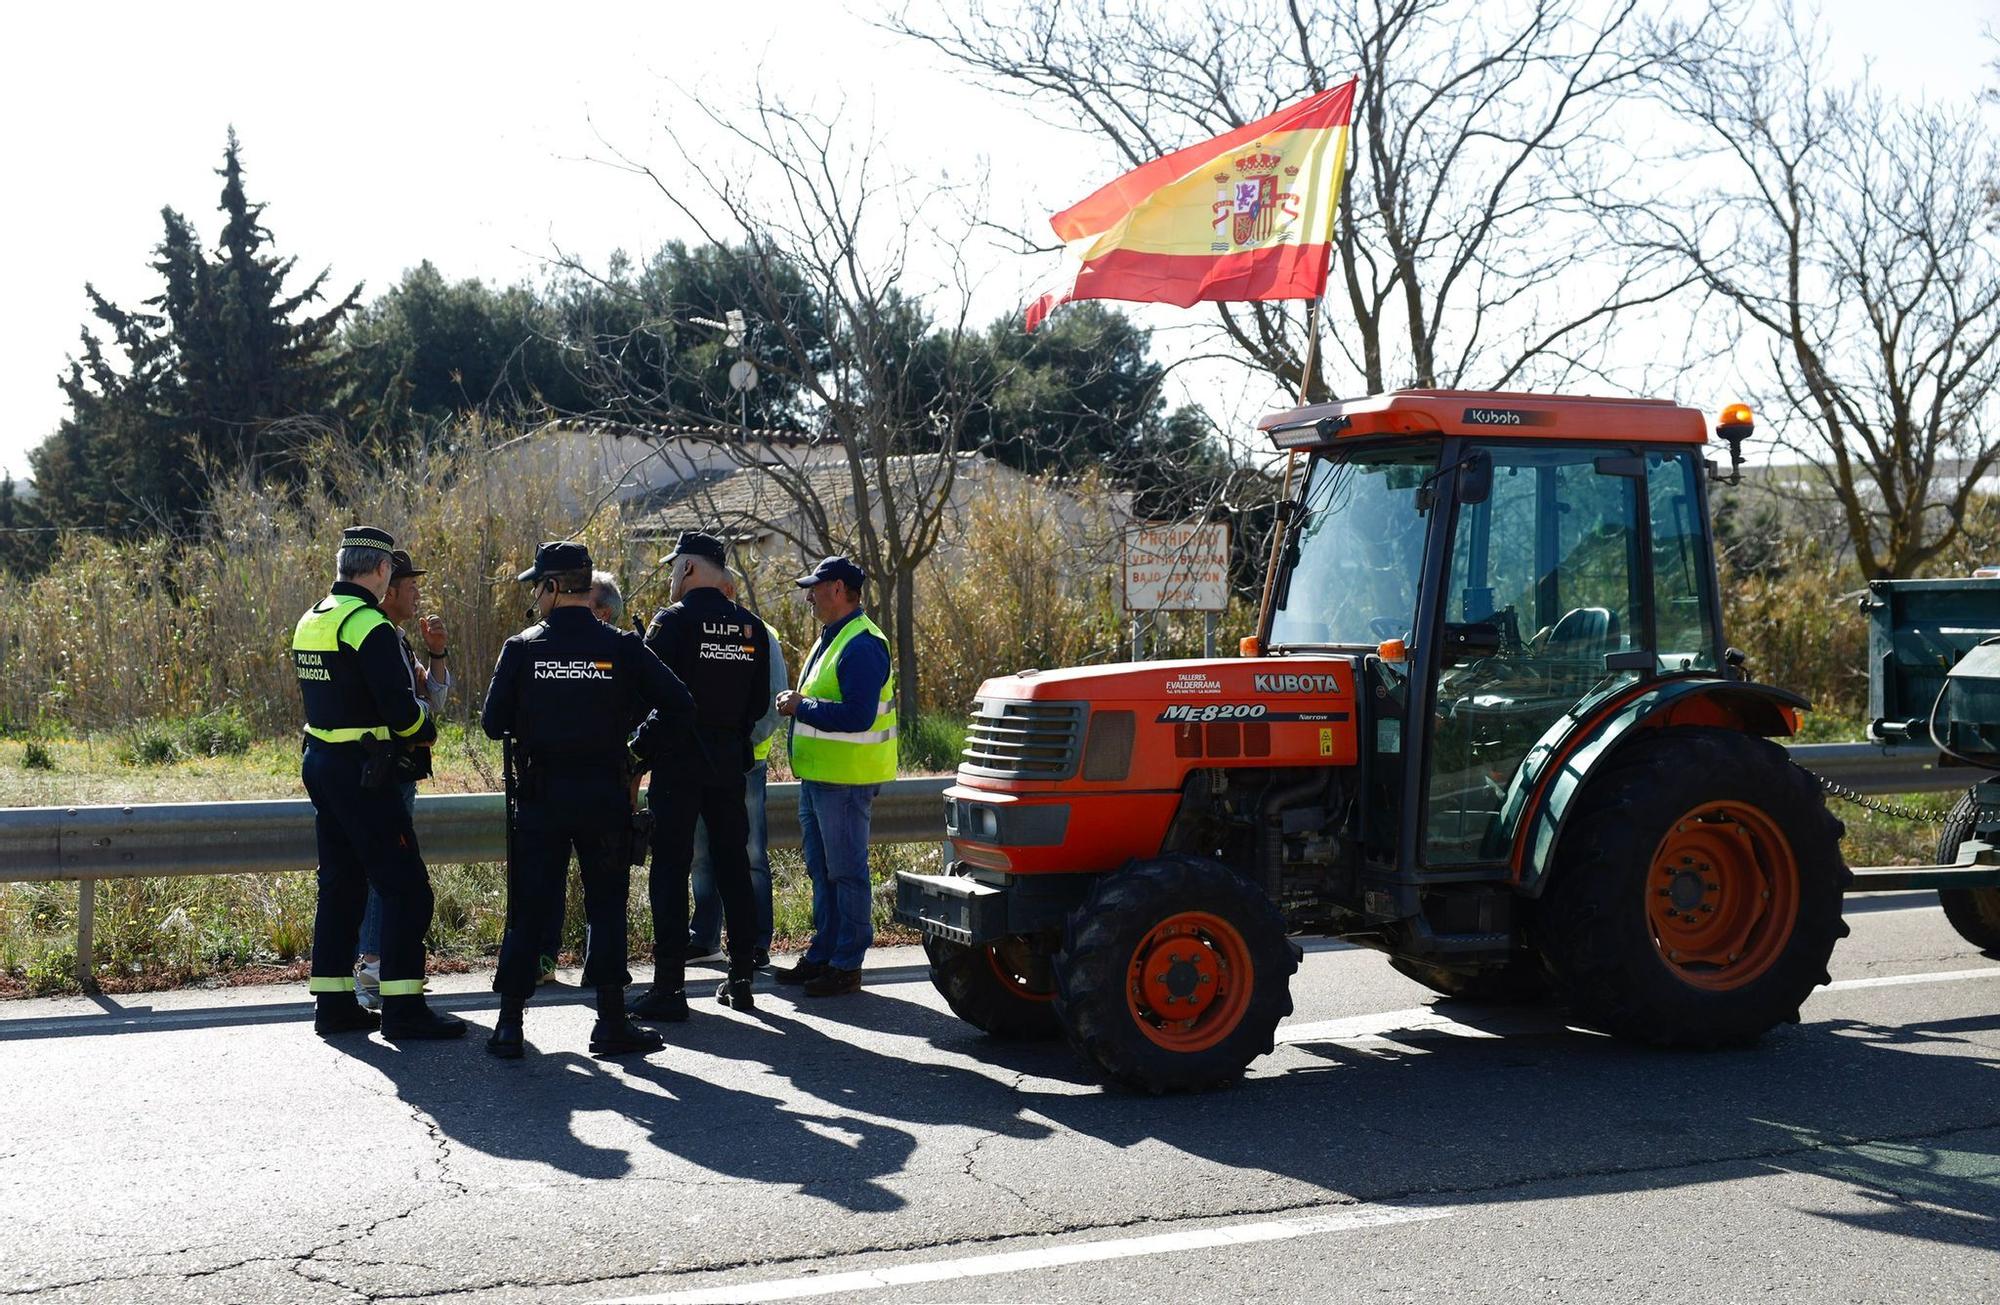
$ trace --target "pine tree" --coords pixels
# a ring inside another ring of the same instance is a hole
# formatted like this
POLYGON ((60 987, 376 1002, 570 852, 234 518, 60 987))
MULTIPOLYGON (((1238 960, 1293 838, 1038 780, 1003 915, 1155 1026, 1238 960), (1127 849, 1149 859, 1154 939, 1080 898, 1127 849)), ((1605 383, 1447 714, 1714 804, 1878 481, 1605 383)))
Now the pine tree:
POLYGON ((295 293, 285 287, 297 260, 271 253, 273 238, 244 189, 240 145, 232 127, 219 176, 224 182, 218 207, 226 221, 214 254, 204 250, 193 224, 169 207, 162 211, 164 233, 151 265, 165 284, 137 313, 120 308, 86 285, 94 316, 109 332, 108 346, 86 325, 81 353, 61 380, 71 411, 55 433, 30 455, 44 514, 55 523, 103 526, 118 534, 187 529, 206 504, 210 479, 249 465, 261 473, 298 478, 307 445, 342 429, 346 382, 333 334, 359 303, 360 286, 319 314, 303 311, 324 299, 325 270, 295 293))

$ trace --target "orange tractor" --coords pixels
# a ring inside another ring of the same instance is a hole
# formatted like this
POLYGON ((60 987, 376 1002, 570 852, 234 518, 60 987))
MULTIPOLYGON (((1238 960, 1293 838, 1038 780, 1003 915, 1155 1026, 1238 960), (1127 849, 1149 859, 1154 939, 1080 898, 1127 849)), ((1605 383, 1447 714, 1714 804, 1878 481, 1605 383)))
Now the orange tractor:
MULTIPOLYGON (((1386 951, 1397 970, 1445 995, 1525 1001, 1553 989, 1587 1025, 1662 1046, 1741 1044, 1790 1019, 1826 973, 1851 877, 1820 788, 1773 740, 1794 734, 1805 699, 1749 680, 1723 637, 1709 518, 1705 418, 1673 403, 1420 390, 1299 408, 1260 423, 1278 448, 1306 455, 1296 491, 1285 505, 1260 627, 1239 658, 1019 672, 983 683, 947 811, 947 872, 899 875, 898 916, 924 931, 935 983, 956 1014, 996 1037, 1061 1034, 1107 1078, 1148 1091, 1196 1088, 1231 1079, 1272 1046, 1300 957, 1292 934, 1327 934, 1386 951)), ((1737 467, 1752 418, 1739 406, 1718 427, 1737 467)))

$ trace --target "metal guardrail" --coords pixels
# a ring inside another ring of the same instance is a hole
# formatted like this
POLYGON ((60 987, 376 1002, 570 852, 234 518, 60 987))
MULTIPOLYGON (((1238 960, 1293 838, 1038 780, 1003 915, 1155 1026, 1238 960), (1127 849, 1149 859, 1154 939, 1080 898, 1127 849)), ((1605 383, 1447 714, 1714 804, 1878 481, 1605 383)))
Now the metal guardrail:
MULTIPOLYGON (((79 881, 76 971, 79 982, 88 985, 93 969, 94 884, 106 878, 310 871, 318 865, 313 808, 307 799, 291 800, 0 809, 0 882, 79 881)), ((504 798, 498 793, 418 796, 415 823, 424 857, 432 865, 501 860, 505 857, 504 798)), ((870 833, 879 844, 925 842, 942 838, 941 793, 952 781, 947 777, 899 779, 883 786, 874 804, 870 833)), ((796 782, 768 786, 768 844, 776 850, 800 847, 796 782)))
MULTIPOLYGON (((312 807, 305 799, 265 801, 0 809, 0 882, 80 881, 78 973, 86 981, 90 972, 94 881, 105 878, 302 871, 317 864, 312 807)), ((1790 750, 1799 763, 1847 788, 1865 794, 1951 791, 1971 786, 1976 772, 1937 766, 1935 750, 1858 743, 1801 745, 1790 750)), ((504 859, 503 799, 499 793, 419 796, 415 821, 425 860, 435 865, 504 859)), ((950 777, 903 778, 884 785, 875 803, 870 830, 879 843, 925 842, 943 838, 939 799, 950 777)), ((769 788, 768 827, 771 848, 794 849, 800 845, 795 783, 779 783, 769 788)))
MULTIPOLYGON (((318 863, 311 802, 291 800, 0 809, 0 882, 14 882, 313 870, 318 863)), ((502 794, 419 795, 415 823, 424 860, 433 865, 502 860, 506 854, 502 794)), ((883 786, 872 811, 871 832, 876 843, 939 841, 944 834, 940 798, 949 777, 899 779, 883 786)), ((800 847, 796 783, 774 783, 768 789, 768 835, 772 848, 793 849, 800 847)))

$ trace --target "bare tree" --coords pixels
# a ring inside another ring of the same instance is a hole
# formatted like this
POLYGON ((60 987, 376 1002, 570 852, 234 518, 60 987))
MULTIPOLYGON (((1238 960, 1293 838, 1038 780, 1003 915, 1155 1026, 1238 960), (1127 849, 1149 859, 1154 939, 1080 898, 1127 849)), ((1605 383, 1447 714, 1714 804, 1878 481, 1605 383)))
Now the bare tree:
MULTIPOLYGON (((874 140, 854 138, 835 117, 800 112, 762 93, 738 121, 703 109, 732 156, 723 168, 703 143, 670 131, 667 137, 685 165, 664 173, 614 150, 615 162, 648 178, 670 204, 711 243, 739 251, 741 305, 761 341, 759 365, 777 370, 798 395, 797 420, 819 450, 803 455, 752 430, 720 444, 738 464, 767 479, 783 509, 769 511, 762 524, 791 541, 802 558, 846 552, 868 572, 890 617, 901 712, 914 719, 921 675, 914 616, 915 576, 946 533, 967 423, 985 401, 977 333, 967 327, 969 288, 960 252, 968 222, 952 189, 895 168, 874 140), (841 467, 832 481, 821 473, 829 456, 841 467)), ((674 411, 663 386, 632 375, 622 362, 631 340, 587 341, 604 414, 635 422, 667 424, 715 415, 674 411)))
MULTIPOLYGON (((1503 387, 1599 374, 1621 312, 1668 297, 1686 282, 1666 260, 1613 247, 1593 216, 1628 180, 1633 161, 1614 112, 1705 31, 1713 16, 1661 33, 1639 20, 1637 0, 1602 7, 1575 0, 1359 0, 1344 4, 1273 0, 1216 10, 1153 2, 1029 0, 1003 20, 981 5, 903 10, 889 25, 969 67, 998 90, 1060 111, 1126 167, 1253 121, 1289 101, 1360 76, 1328 306, 1336 312, 1307 388, 1314 397, 1329 392, 1322 358, 1345 364, 1340 386, 1379 392, 1397 384, 1503 387)), ((1302 305, 1217 304, 1218 327, 1242 359, 1289 385, 1297 383, 1304 359, 1302 305)))
POLYGON ((1696 132, 1687 171, 1703 180, 1693 199, 1631 211, 1627 228, 1644 254, 1669 253, 1692 270, 1715 304, 1765 342, 1764 363, 1781 441, 1812 465, 1832 498, 1862 573, 1869 577, 1908 576, 1948 549, 1960 535, 1972 498, 2000 455, 1994 421, 2000 370, 2000 251, 1995 247, 1993 187, 2000 165, 1975 112, 1891 101, 1865 84, 1839 85, 1829 73, 1824 49, 1794 10, 1761 37, 1737 35, 1723 48, 1684 51, 1671 62, 1672 103, 1696 132))

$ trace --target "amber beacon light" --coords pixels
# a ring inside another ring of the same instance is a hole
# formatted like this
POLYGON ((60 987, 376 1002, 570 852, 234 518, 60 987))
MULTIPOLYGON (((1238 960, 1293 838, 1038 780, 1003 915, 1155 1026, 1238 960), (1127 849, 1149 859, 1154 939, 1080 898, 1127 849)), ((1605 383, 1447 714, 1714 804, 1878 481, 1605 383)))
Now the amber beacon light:
POLYGON ((1741 483, 1742 443, 1754 432, 1754 415, 1749 405, 1741 403, 1732 403, 1723 408, 1716 429, 1717 436, 1727 442, 1730 448, 1731 464, 1730 475, 1721 481, 1732 486, 1741 483))

